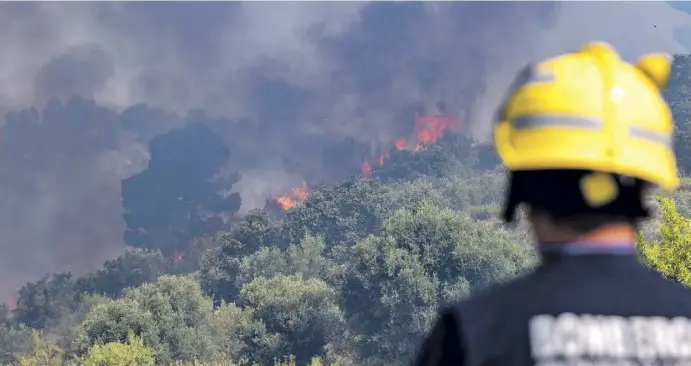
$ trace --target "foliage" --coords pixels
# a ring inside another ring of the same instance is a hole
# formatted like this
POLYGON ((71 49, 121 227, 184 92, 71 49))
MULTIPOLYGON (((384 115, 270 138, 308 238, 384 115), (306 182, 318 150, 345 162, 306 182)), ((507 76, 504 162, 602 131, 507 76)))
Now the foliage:
POLYGON ((325 345, 330 342, 337 341, 339 336, 343 333, 344 325, 343 315, 336 302, 336 292, 320 279, 305 279, 300 275, 292 276, 278 276, 271 279, 260 277, 243 286, 240 298, 243 304, 254 309, 258 317, 264 321, 269 331, 275 333, 284 335, 284 341, 288 351, 295 356, 297 363, 303 364, 308 362, 314 354, 323 354, 325 345))
POLYGON ((233 360, 272 360, 284 345, 281 334, 269 333, 264 322, 258 320, 253 309, 240 307, 232 303, 224 303, 214 312, 214 334, 219 345, 217 353, 233 360))
POLYGON ((382 217, 386 217, 386 212, 390 210, 391 202, 387 202, 383 185, 376 180, 352 178, 340 184, 331 186, 323 186, 316 189, 303 205, 289 212, 284 221, 283 232, 288 242, 297 242, 306 234, 323 235, 328 246, 338 243, 352 243, 361 236, 376 232, 382 217))
POLYGON ((212 295, 218 304, 221 300, 229 300, 234 299, 240 289, 236 284, 236 279, 242 256, 251 254, 278 241, 280 237, 280 224, 270 217, 266 211, 256 211, 249 214, 230 231, 216 233, 216 245, 203 256, 201 268, 201 285, 207 295, 212 295))
POLYGON ((647 241, 644 235, 640 237, 639 247, 643 257, 651 267, 660 272, 668 278, 686 286, 691 286, 691 220, 681 216, 677 211, 674 203, 670 198, 659 197, 658 201, 660 205, 660 211, 661 221, 659 227, 660 240, 647 241))
POLYGON ((675 55, 669 80, 664 95, 671 108, 673 117, 676 123, 676 137, 675 148, 680 169, 686 173, 691 173, 691 55, 684 54, 682 55, 675 55))
POLYGON ((21 325, 19 326, 15 326, 6 322, 2 322, 0 325, 0 364, 6 364, 19 361, 17 355, 25 355, 30 353, 33 347, 34 335, 32 331, 21 325))
POLYGON ((168 364, 173 360, 181 360, 210 359, 214 351, 213 337, 209 331, 213 313, 211 301, 203 297, 198 282, 189 278, 162 276, 157 282, 126 290, 123 298, 97 306, 91 311, 82 325, 82 350, 99 343, 124 342, 130 332, 142 338, 156 353, 157 361, 168 364))
POLYGON ((406 345, 417 344, 433 322, 439 308, 468 294, 471 290, 513 277, 531 267, 536 261, 528 245, 506 231, 489 223, 477 223, 466 215, 425 203, 412 209, 399 209, 384 225, 384 230, 381 236, 366 238, 354 246, 345 289, 345 306, 351 328, 364 336, 360 339, 361 357, 377 357, 380 363, 406 364, 414 351, 406 345))
POLYGON ((471 167, 478 163, 476 152, 471 147, 471 143, 466 137, 452 134, 445 134, 437 143, 425 145, 420 151, 396 150, 391 152, 389 159, 381 168, 375 169, 374 176, 384 181, 408 180, 423 177, 441 177, 451 175, 462 169, 471 167))
POLYGON ((104 263, 103 268, 92 274, 78 280, 77 286, 81 292, 100 294, 111 297, 115 297, 121 295, 122 291, 129 287, 135 287, 145 283, 154 281, 162 273, 164 273, 168 264, 159 251, 151 251, 139 249, 132 249, 127 251, 116 259, 104 263))
POLYGON ((14 317, 17 323, 24 324, 33 328, 40 329, 50 325, 51 321, 59 319, 62 314, 72 311, 75 304, 74 284, 70 273, 63 273, 50 276, 46 276, 39 281, 28 283, 20 289, 17 301, 17 307, 14 313, 14 317))
POLYGON ((31 353, 29 355, 20 357, 19 362, 19 366, 61 366, 63 362, 64 351, 59 347, 55 341, 45 338, 40 331, 34 331, 32 337, 33 344, 31 353))
POLYGON ((78 357, 70 362, 70 365, 75 366, 153 366, 155 361, 152 350, 144 345, 143 340, 132 333, 129 333, 128 338, 126 342, 111 342, 104 344, 96 344, 89 348, 85 357, 78 357))

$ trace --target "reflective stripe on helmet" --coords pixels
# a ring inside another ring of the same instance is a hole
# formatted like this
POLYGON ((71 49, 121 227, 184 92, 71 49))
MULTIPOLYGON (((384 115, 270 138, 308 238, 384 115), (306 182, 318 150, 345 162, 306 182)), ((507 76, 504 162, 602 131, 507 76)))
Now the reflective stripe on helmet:
POLYGON ((512 126, 517 129, 537 127, 555 127, 588 128, 599 128, 603 127, 603 122, 600 118, 585 117, 566 115, 535 115, 531 116, 522 116, 511 121, 512 126))
POLYGON ((656 143, 661 144, 667 147, 672 148, 673 142, 673 137, 671 133, 664 133, 637 126, 630 126, 628 130, 631 136, 634 137, 647 140, 656 143))
MULTIPOLYGON (((538 116, 523 116, 511 121, 512 127, 516 129, 522 129, 540 127, 557 127, 594 129, 603 127, 603 121, 599 118, 564 115, 540 115, 538 116)), ((638 126, 629 126, 628 131, 631 136, 669 147, 671 148, 673 144, 673 137, 671 133, 664 133, 638 126)))

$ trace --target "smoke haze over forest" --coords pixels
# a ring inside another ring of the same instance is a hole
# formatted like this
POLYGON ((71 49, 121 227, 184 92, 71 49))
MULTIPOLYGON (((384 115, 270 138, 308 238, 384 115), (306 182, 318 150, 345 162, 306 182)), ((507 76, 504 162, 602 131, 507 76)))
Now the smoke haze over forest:
POLYGON ((268 197, 307 181, 323 182, 343 175, 335 161, 359 162, 362 157, 339 155, 338 159, 321 156, 323 149, 350 141, 373 145, 391 145, 399 137, 410 133, 406 116, 412 104, 431 108, 440 100, 471 129, 477 140, 487 139, 493 113, 515 73, 530 60, 574 49, 593 38, 612 42, 627 59, 650 51, 688 52, 681 29, 691 28, 691 16, 663 2, 577 2, 369 3, 363 2, 197 3, 45 3, 0 3, 0 112, 4 117, 0 161, 0 296, 6 298, 24 282, 50 272, 70 269, 78 274, 95 269, 124 249, 120 182, 146 168, 149 155, 147 144, 153 137, 182 126, 185 119, 203 121, 221 136, 230 150, 229 171, 239 171, 240 181, 232 187, 242 198, 241 212, 263 206, 268 197), (137 124, 144 114, 151 124, 137 124))

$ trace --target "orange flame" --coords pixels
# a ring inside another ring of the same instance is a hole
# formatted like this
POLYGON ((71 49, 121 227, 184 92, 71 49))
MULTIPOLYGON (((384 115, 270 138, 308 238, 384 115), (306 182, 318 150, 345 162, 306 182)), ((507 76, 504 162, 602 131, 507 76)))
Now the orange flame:
POLYGON ((17 307, 17 302, 16 295, 12 295, 8 304, 8 307, 10 311, 15 310, 17 307))
POLYGON ((276 202, 285 210, 286 210, 305 200, 309 197, 310 193, 309 189, 307 186, 306 182, 303 182, 303 188, 293 188, 289 194, 276 198, 276 202))
POLYGON ((416 113, 415 119, 414 132, 416 136, 418 145, 430 143, 435 141, 442 136, 447 131, 455 126, 455 119, 448 115, 421 115, 416 113))
POLYGON ((368 161, 365 161, 361 166, 361 172, 364 176, 369 177, 371 174, 372 170, 371 166, 368 161))
MULTIPOLYGON (((432 115, 423 115, 417 112, 415 113, 414 126, 414 151, 418 151, 422 149, 425 144, 434 142, 441 137, 448 131, 457 128, 457 122, 455 118, 445 113, 446 109, 438 104, 440 114, 432 115)), ((302 188, 293 188, 290 194, 284 195, 274 200, 285 210, 308 198, 310 193, 305 182, 302 188)), ((366 177, 372 176, 372 166, 367 159, 361 165, 361 174, 366 177)), ((398 150, 405 150, 409 141, 405 138, 401 138, 394 142, 394 147, 398 150)), ((387 158, 388 158, 390 149, 385 149, 386 151, 380 154, 377 161, 379 167, 383 167, 387 158)))
POLYGON ((395 142, 395 146, 397 150, 401 150, 405 149, 406 144, 407 142, 405 138, 401 138, 395 142))
MULTIPOLYGON (((416 111, 414 123, 414 134, 415 144, 414 151, 420 151, 424 145, 429 143, 434 142, 442 136, 449 130, 455 128, 456 119, 446 114, 428 115, 422 115, 416 111)), ((363 176, 368 177, 372 175, 372 165, 366 159, 361 166, 361 172, 363 176)), ((394 142, 394 147, 398 150, 405 150, 408 143, 407 138, 401 138, 394 142)), ((388 148, 387 151, 380 154, 377 162, 379 167, 383 167, 385 161, 388 157, 388 148)))

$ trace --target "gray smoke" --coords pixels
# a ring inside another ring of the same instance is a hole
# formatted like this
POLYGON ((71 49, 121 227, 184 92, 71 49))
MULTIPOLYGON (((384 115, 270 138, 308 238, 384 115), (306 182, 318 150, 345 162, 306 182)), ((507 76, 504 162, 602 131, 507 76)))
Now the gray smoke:
MULTIPOLYGON (((688 47, 675 40, 675 30, 691 26, 691 17, 663 2, 579 2, 365 3, 361 2, 191 3, 92 3, 0 3, 0 114, 35 106, 39 112, 57 100, 64 103, 75 93, 111 109, 91 117, 111 121, 120 110, 141 102, 184 116, 191 108, 203 108, 210 116, 226 116, 233 120, 248 118, 275 137, 272 153, 259 154, 257 165, 245 171, 237 188, 244 198, 243 210, 261 205, 268 195, 298 184, 300 179, 281 169, 282 158, 294 149, 294 133, 311 134, 337 139, 348 137, 388 143, 400 136, 395 114, 410 103, 432 105, 442 99, 469 124, 479 140, 487 137, 493 112, 516 71, 531 60, 577 48, 592 38, 612 42, 627 59, 648 51, 686 52, 688 47)), ((118 128, 97 139, 100 145, 87 156, 68 154, 72 147, 92 138, 90 133, 60 140, 61 131, 43 130, 45 114, 34 112, 28 127, 37 141, 2 140, 11 147, 0 161, 0 238, 0 296, 17 289, 24 281, 68 267, 80 274, 94 268, 123 249, 119 181, 146 167, 146 147, 118 128)))

